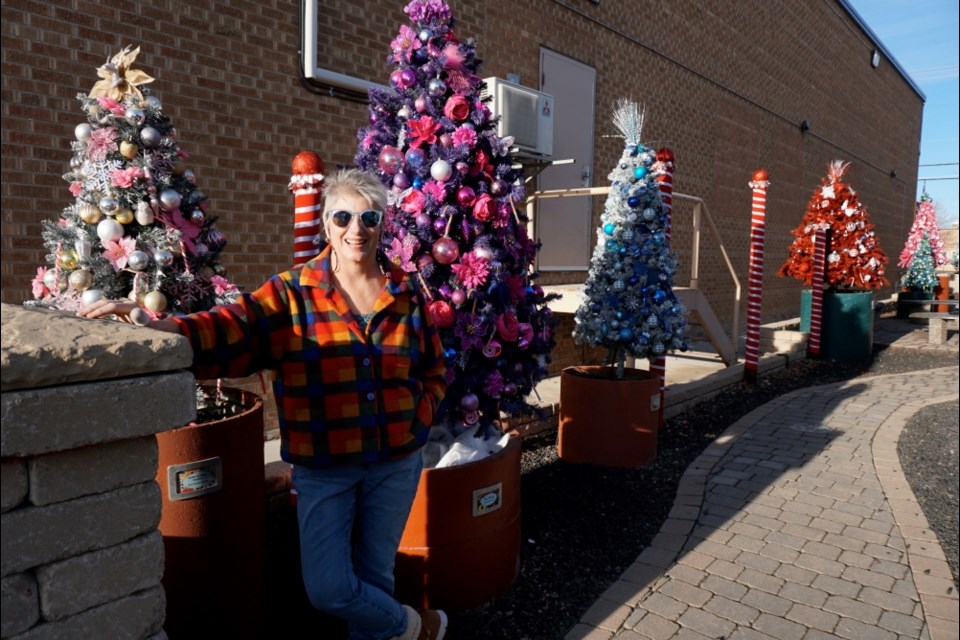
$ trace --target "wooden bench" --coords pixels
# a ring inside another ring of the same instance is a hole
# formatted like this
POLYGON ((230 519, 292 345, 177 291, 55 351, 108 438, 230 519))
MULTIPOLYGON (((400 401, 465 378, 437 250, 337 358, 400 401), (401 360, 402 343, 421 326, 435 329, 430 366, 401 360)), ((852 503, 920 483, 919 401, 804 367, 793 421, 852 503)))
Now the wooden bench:
POLYGON ((957 330, 960 326, 960 318, 956 314, 937 312, 915 312, 910 315, 910 321, 927 319, 928 323, 928 343, 933 344, 944 344, 947 339, 948 330, 952 329, 957 330))

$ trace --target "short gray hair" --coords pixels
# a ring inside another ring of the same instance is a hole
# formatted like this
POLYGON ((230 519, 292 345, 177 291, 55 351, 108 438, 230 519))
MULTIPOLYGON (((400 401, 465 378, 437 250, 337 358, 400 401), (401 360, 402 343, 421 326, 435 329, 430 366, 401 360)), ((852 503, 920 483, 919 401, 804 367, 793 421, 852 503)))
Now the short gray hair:
POLYGON ((387 189, 374 174, 351 168, 339 170, 325 179, 324 190, 324 217, 329 210, 330 203, 335 197, 347 194, 355 194, 365 199, 372 208, 382 211, 387 207, 387 189))

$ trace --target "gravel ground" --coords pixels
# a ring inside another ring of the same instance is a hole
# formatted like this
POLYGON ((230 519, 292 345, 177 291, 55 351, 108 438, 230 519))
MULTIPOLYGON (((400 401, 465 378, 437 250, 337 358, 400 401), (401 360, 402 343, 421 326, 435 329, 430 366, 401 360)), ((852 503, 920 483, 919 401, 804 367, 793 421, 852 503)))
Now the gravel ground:
POLYGON ((932 530, 936 533, 951 569, 955 586, 958 582, 958 531, 960 527, 958 496, 958 452, 960 444, 960 404, 955 401, 923 408, 908 421, 898 443, 898 453, 904 473, 912 490, 919 502, 932 530))
MULTIPOLYGON (((761 379, 757 385, 739 384, 687 412, 668 420, 660 435, 657 461, 647 468, 621 469, 564 463, 556 457, 555 432, 525 442, 522 463, 522 521, 523 541, 521 574, 508 594, 473 610, 450 613, 450 640, 558 640, 567 631, 650 542, 669 513, 680 476, 705 447, 739 418, 780 395, 799 388, 869 376, 958 365, 958 354, 877 347, 872 360, 856 362, 829 362, 802 360, 761 379)), ((957 537, 957 413, 955 405, 933 407, 915 420, 901 438, 901 446, 908 450, 903 464, 912 485, 925 487, 917 495, 946 549, 951 549, 948 539, 952 531, 952 563, 956 577, 957 537), (944 433, 952 433, 952 449, 943 446, 944 433), (937 479, 930 472, 932 456, 937 456, 937 479), (924 477, 915 485, 916 469, 923 469, 924 477)))
MULTIPOLYGON (((800 388, 869 376, 958 365, 957 353, 877 347, 871 360, 859 362, 829 362, 801 360, 762 378, 757 385, 737 384, 708 401, 668 420, 659 437, 657 462, 647 468, 625 469, 569 464, 556 458, 555 432, 525 441, 522 462, 522 568, 515 585, 503 596, 469 611, 450 611, 449 640, 559 640, 653 539, 671 508, 679 479, 692 461, 726 428, 755 408, 783 394, 800 388)), ((911 421, 899 440, 904 470, 957 575, 957 402, 925 409, 911 421), (943 445, 947 437, 953 437, 949 447, 943 445)), ((308 628, 311 636, 331 640, 347 637, 343 623, 314 611, 306 601, 300 579, 294 510, 287 505, 276 509, 268 533, 266 618, 270 637, 298 637, 308 628)))

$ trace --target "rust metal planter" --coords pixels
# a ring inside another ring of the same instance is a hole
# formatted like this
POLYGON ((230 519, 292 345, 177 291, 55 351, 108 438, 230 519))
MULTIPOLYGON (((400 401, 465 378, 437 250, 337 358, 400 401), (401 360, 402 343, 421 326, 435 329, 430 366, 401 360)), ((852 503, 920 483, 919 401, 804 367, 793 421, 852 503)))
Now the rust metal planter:
POLYGON ((566 367, 561 374, 560 408, 558 442, 558 456, 568 462, 631 468, 652 463, 656 460, 659 414, 659 380, 656 374, 642 370, 628 368, 624 370, 624 378, 619 380, 609 377, 609 368, 600 366, 566 367))
POLYGON ((466 609, 480 605, 506 592, 519 574, 521 541, 520 518, 520 469, 521 447, 519 438, 511 437, 506 447, 492 456, 459 466, 423 470, 417 493, 399 548, 396 567, 396 595, 401 602, 429 608, 466 609))
MULTIPOLYGON (((158 434, 159 462, 157 479, 162 493, 162 513, 159 528, 163 536, 165 552, 165 572, 162 580, 167 597, 167 618, 164 627, 170 638, 262 637, 264 589, 265 520, 263 436, 263 402, 259 396, 239 389, 226 388, 221 391, 229 400, 242 404, 243 412, 219 420, 184 427, 158 434)), ((208 395, 215 391, 203 388, 208 395)))

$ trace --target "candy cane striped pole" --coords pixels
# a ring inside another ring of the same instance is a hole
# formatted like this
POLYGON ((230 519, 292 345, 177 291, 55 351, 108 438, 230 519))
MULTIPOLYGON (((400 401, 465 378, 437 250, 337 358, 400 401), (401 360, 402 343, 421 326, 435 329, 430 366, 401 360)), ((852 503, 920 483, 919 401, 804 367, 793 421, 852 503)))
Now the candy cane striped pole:
POLYGON ((315 152, 302 151, 293 158, 292 165, 292 176, 288 188, 295 194, 294 245, 294 267, 303 264, 319 254, 322 199, 321 187, 324 177, 324 168, 322 160, 315 152))
POLYGON ((821 341, 823 286, 825 275, 827 233, 826 229, 817 229, 815 233, 813 275, 811 302, 810 332, 808 340, 808 356, 812 358, 821 358, 821 341))
POLYGON ((758 374, 758 364, 760 353, 760 329, 763 275, 765 228, 766 192, 769 185, 768 172, 764 169, 758 169, 753 175, 749 185, 752 189, 751 230, 747 312, 747 328, 745 346, 744 376, 747 381, 756 382, 758 374))
MULTIPOLYGON (((655 177, 660 193, 665 213, 664 230, 668 246, 672 235, 672 202, 673 184, 672 179, 675 166, 675 157, 673 151, 668 148, 662 148, 656 152, 655 177)), ((650 368, 651 372, 657 375, 660 382, 658 428, 662 428, 664 424, 665 392, 665 376, 666 360, 664 355, 659 355, 651 363, 650 368)))

